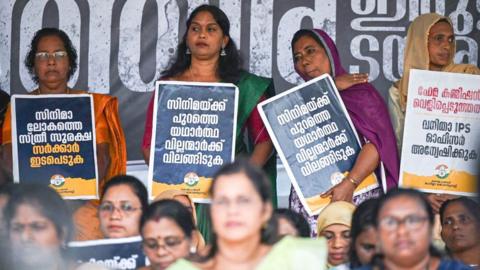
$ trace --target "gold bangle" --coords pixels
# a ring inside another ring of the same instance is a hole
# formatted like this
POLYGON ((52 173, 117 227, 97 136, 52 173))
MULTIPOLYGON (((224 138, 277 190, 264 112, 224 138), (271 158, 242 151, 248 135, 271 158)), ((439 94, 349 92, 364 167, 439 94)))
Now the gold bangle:
POLYGON ((351 177, 350 176, 346 176, 345 179, 347 179, 349 181, 356 187, 359 185, 357 181, 351 177))

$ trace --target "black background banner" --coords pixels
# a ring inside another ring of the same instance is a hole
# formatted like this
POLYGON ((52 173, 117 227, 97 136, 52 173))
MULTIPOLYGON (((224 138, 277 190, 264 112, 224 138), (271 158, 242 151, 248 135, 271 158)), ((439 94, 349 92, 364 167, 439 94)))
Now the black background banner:
POLYGON ((79 68, 70 82, 70 87, 118 96, 120 103, 120 115, 126 134, 128 149, 128 160, 141 160, 140 143, 143 132, 146 107, 153 90, 155 81, 168 64, 185 30, 185 20, 193 8, 203 3, 217 4, 227 13, 231 22, 231 34, 241 51, 244 67, 255 74, 274 78, 277 92, 281 92, 302 81, 294 72, 291 57, 290 39, 296 30, 307 27, 322 28, 335 38, 344 66, 349 72, 369 72, 371 81, 385 98, 391 83, 400 78, 402 68, 404 39, 408 25, 419 14, 434 12, 447 15, 452 19, 457 37, 457 48, 456 61, 478 65, 478 42, 480 38, 480 0, 299 0, 295 1, 275 0, 213 0, 209 1, 195 0, 145 0, 141 1, 111 0, 1 0, 0 5, 0 88, 11 94, 29 92, 35 88, 23 64, 33 33, 41 27, 59 27, 68 33, 79 53, 79 68))

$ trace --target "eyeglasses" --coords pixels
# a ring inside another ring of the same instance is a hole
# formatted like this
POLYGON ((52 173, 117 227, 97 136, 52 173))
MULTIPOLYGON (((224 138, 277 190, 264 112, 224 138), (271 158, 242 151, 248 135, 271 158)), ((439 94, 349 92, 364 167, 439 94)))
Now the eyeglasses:
POLYGON ((230 200, 225 198, 216 199, 212 200, 212 207, 223 210, 228 209, 231 205, 235 205, 242 209, 250 209, 253 203, 253 200, 249 198, 245 197, 239 197, 234 200, 230 200))
POLYGON ((35 54, 36 59, 40 61, 47 61, 51 58, 52 58, 56 61, 62 60, 63 59, 67 56, 67 52, 65 51, 57 51, 52 53, 44 52, 39 52, 35 54))
POLYGON ((390 231, 396 230, 401 224, 405 224, 405 227, 409 230, 415 230, 421 228, 421 227, 425 222, 428 218, 424 216, 410 215, 407 216, 401 219, 394 217, 388 216, 381 219, 379 224, 381 228, 390 231))
POLYGON ((440 45, 444 43, 444 42, 448 42, 448 44, 453 44, 455 40, 456 39, 452 36, 448 37, 442 34, 438 34, 440 35, 437 35, 429 37, 429 40, 435 45, 440 45))
POLYGON ((159 248, 163 248, 169 250, 173 249, 181 244, 185 239, 185 237, 175 236, 168 236, 164 238, 163 239, 163 244, 159 243, 159 241, 158 240, 150 239, 144 239, 142 243, 144 247, 145 248, 153 251, 157 251, 159 248))
POLYGON ((135 207, 133 206, 129 203, 121 203, 119 207, 118 208, 114 205, 111 203, 104 203, 99 206, 99 212, 102 214, 113 214, 114 211, 117 210, 124 215, 128 216, 130 215, 137 210, 141 209, 141 207, 135 207))

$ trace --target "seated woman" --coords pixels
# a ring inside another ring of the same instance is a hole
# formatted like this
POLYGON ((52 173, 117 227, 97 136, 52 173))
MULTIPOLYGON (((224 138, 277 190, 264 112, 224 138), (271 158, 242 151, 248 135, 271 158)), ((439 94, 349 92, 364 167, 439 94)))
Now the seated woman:
POLYGON ((119 175, 109 180, 106 184, 104 188, 98 212, 99 213, 100 227, 105 238, 119 238, 135 236, 139 235, 139 225, 142 214, 148 206, 148 196, 147 191, 142 182, 135 177, 127 175, 119 175))
POLYGON ((143 240, 143 249, 150 262, 150 265, 140 269, 147 270, 164 270, 177 260, 195 254, 197 250, 196 246, 193 242, 194 233, 196 230, 190 211, 179 202, 174 200, 164 199, 153 203, 147 208, 142 216, 140 225, 140 229, 143 240))
POLYGON ((344 201, 338 201, 336 202, 332 202, 323 209, 318 216, 318 230, 319 234, 318 237, 323 237, 327 239, 328 251, 327 264, 327 269, 348 269, 347 264, 349 258, 348 253, 351 241, 350 232, 352 216, 355 209, 355 205, 344 201))
POLYGON ((286 237, 276 243, 277 233, 275 228, 276 224, 271 218, 273 208, 272 207, 269 181, 262 171, 245 160, 239 158, 233 163, 222 167, 215 176, 210 191, 212 200, 211 211, 211 218, 214 234, 212 245, 207 255, 189 260, 178 260, 170 269, 176 270, 201 269, 295 269, 301 265, 302 269, 324 269, 326 253, 325 242, 311 239, 286 237))
POLYGON ((1 265, 7 269, 73 269, 73 265, 68 261, 66 251, 66 244, 71 238, 73 230, 71 216, 70 212, 66 204, 56 191, 46 186, 40 185, 26 185, 22 184, 15 188, 11 195, 4 212, 4 216, 6 224, 10 247, 7 251, 11 260, 10 265, 1 265))
POLYGON ((441 236, 445 243, 449 254, 452 258, 460 261, 468 265, 474 269, 480 269, 480 205, 471 199, 463 197, 447 201, 440 207, 440 214, 442 226, 441 236))
MULTIPOLYGON (((155 197, 154 201, 169 199, 175 200, 179 202, 188 209, 192 216, 195 226, 197 226, 197 219, 195 205, 194 203, 186 192, 179 190, 165 190, 156 197, 155 197)), ((198 252, 202 251, 205 247, 205 241, 201 233, 196 229, 193 233, 192 240, 193 244, 198 252)))
MULTIPOLYGON (((77 53, 66 33, 56 28, 44 28, 36 32, 31 42, 30 49, 25 59, 25 64, 34 81, 38 84, 38 88, 29 93, 35 95, 58 94, 76 94, 87 93, 86 91, 71 89, 67 84, 77 69, 77 53)), ((92 93, 94 103, 95 123, 97 151, 97 161, 100 183, 100 188, 102 188, 107 179, 126 171, 126 148, 124 136, 119 117, 117 99, 107 95, 92 93)), ((91 202, 78 209, 74 216, 78 240, 98 239, 101 235, 98 229, 97 205, 91 202)), ((11 119, 10 107, 7 112, 2 131, 3 136, 2 155, 2 165, 8 169, 10 175, 12 171, 11 119)))
POLYGON ((369 199, 358 206, 355 210, 352 217, 351 234, 351 241, 349 253, 350 267, 352 269, 364 265, 368 265, 375 254, 377 243, 377 236, 375 228, 375 218, 374 213, 376 205, 379 201, 376 199, 369 199))
POLYGON ((288 235, 300 237, 310 237, 310 228, 308 223, 302 215, 289 209, 281 208, 279 209, 275 209, 273 214, 273 218, 277 220, 278 232, 278 236, 283 236, 288 235))
MULTIPOLYGON (((350 75, 343 69, 337 49, 332 39, 324 31, 316 29, 312 30, 303 29, 296 32, 292 40, 292 48, 295 70, 303 79, 307 81, 325 74, 330 74, 335 81, 341 98, 363 144, 362 149, 348 175, 337 185, 322 195, 322 197, 331 196, 332 201, 342 201, 353 202, 357 205, 366 199, 378 196, 381 190, 375 190, 362 196, 353 197, 354 190, 365 178, 374 172, 377 172, 377 178, 381 179, 379 171, 380 161, 384 165, 386 177, 386 185, 382 190, 387 191, 397 186, 399 171, 399 162, 394 134, 385 103, 375 88, 367 82, 367 78, 363 75, 354 74, 350 75)), ((312 230, 312 235, 316 235, 316 217, 310 217, 302 206, 297 195, 292 188, 290 199, 290 208, 303 214, 310 223, 312 230)))
POLYGON ((411 269, 448 270, 471 269, 459 262, 442 259, 438 252, 432 246, 432 236, 434 217, 432 209, 422 193, 416 190, 408 189, 400 189, 391 191, 379 200, 375 213, 375 224, 378 235, 378 244, 381 249, 382 257, 374 258, 372 264, 358 269, 411 269))

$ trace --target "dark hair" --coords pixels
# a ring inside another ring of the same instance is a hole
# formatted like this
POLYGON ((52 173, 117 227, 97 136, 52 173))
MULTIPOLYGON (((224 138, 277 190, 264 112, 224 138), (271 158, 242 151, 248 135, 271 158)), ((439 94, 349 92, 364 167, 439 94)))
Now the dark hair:
POLYGON ((192 11, 186 23, 186 31, 183 36, 182 40, 179 44, 176 51, 176 56, 173 62, 168 69, 162 72, 162 77, 173 77, 180 74, 188 69, 191 64, 191 55, 186 54, 187 49, 186 38, 193 19, 199 12, 209 12, 222 30, 223 34, 229 38, 229 40, 225 47, 226 56, 220 56, 217 71, 220 78, 223 82, 236 83, 240 78, 241 71, 240 67, 241 63, 240 57, 234 41, 230 35, 230 23, 228 18, 224 12, 219 8, 213 5, 200 5, 192 11))
MULTIPOLYGON (((250 181, 263 202, 266 203, 270 203, 272 198, 270 182, 264 172, 260 168, 253 165, 244 157, 237 157, 235 161, 232 163, 224 165, 214 176, 210 189, 210 194, 213 198, 215 190, 215 187, 219 177, 229 175, 240 173, 244 173, 250 181)), ((262 230, 261 235, 261 242, 267 244, 273 244, 278 240, 277 233, 277 222, 274 217, 270 219, 262 230)), ((214 257, 218 249, 216 241, 216 234, 211 226, 210 231, 212 231, 211 240, 211 247, 208 254, 204 259, 208 259, 214 257)), ((210 219, 211 221, 210 211, 207 211, 210 219)))
POLYGON ((350 266, 355 268, 362 266, 355 249, 355 243, 360 234, 370 228, 375 228, 375 207, 379 199, 369 199, 360 204, 355 210, 352 217, 352 224, 350 232, 351 238, 351 242, 349 252, 350 266))
POLYGON ((148 194, 144 184, 137 178, 133 176, 127 175, 117 175, 109 180, 104 186, 103 190, 101 194, 101 200, 102 200, 107 191, 114 186, 125 185, 129 186, 140 201, 142 208, 143 212, 148 206, 148 194))
POLYGON ((143 227, 147 222, 152 220, 157 221, 163 218, 167 218, 176 223, 181 229, 188 238, 192 238, 192 232, 196 229, 191 212, 183 205, 179 202, 175 200, 169 199, 163 199, 155 202, 148 206, 142 215, 140 223, 140 231, 143 236, 143 227))
POLYGON ((292 210, 284 208, 274 209, 274 213, 273 215, 275 219, 284 218, 289 221, 291 225, 294 226, 298 233, 299 238, 300 237, 309 237, 311 232, 310 226, 309 225, 305 218, 300 214, 292 210))
POLYGON ((9 230, 11 221, 14 217, 19 206, 23 204, 28 204, 39 211, 41 215, 42 215, 53 223, 56 229, 57 235, 67 243, 67 242, 71 240, 73 228, 71 214, 65 202, 56 191, 49 187, 44 185, 34 184, 18 184, 13 190, 10 197, 4 212, 4 217, 7 227, 8 232, 9 230))
POLYGON ((461 197, 449 200, 448 200, 441 205, 439 212, 441 221, 443 222, 445 212, 448 206, 454 203, 459 203, 473 216, 476 221, 476 223, 480 223, 480 204, 466 197, 461 197))
MULTIPOLYGON (((397 188, 397 189, 390 190, 387 194, 379 198, 377 206, 375 209, 375 226, 378 230, 379 222, 379 214, 387 202, 402 196, 408 197, 417 200, 421 206, 427 213, 428 220, 430 228, 434 225, 434 215, 433 211, 424 194, 418 190, 412 189, 397 188)), ((376 254, 372 259, 371 264, 373 267, 377 267, 379 269, 385 269, 383 262, 383 254, 376 254)), ((434 257, 442 257, 442 254, 430 243, 429 250, 429 254, 434 257)))
POLYGON ((31 42, 30 49, 27 54, 25 60, 25 64, 34 82, 38 84, 39 79, 35 72, 35 60, 39 42, 44 37, 51 36, 55 36, 61 39, 63 43, 68 56, 69 64, 70 69, 69 69, 67 74, 68 80, 72 77, 76 70, 78 65, 77 62, 77 54, 76 50, 72 44, 71 40, 65 32, 59 29, 55 28, 42 28, 36 32, 31 42))

